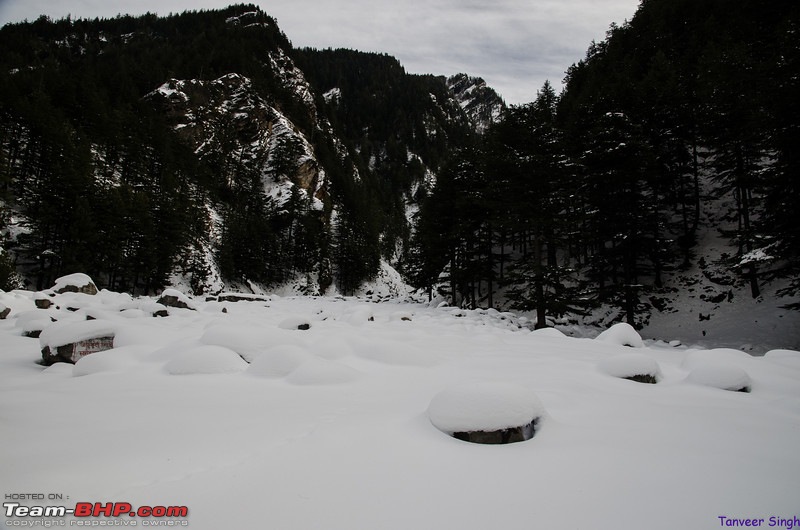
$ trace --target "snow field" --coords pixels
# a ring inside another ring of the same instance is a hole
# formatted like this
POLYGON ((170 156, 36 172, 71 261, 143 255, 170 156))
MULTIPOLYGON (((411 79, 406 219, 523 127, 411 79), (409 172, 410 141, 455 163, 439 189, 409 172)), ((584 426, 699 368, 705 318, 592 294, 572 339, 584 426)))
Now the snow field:
POLYGON ((784 350, 756 358, 734 349, 699 350, 648 341, 634 349, 613 341, 568 338, 555 331, 529 331, 509 314, 390 302, 377 304, 338 298, 282 298, 236 303, 193 301, 197 311, 169 308, 169 317, 154 319, 146 308, 156 302, 102 291, 77 312, 66 312, 58 294, 53 300, 60 309, 34 310, 32 292, 0 293, 0 302, 13 310, 0 325, 0 480, 5 491, 57 491, 88 502, 129 502, 135 505, 187 505, 191 528, 353 529, 464 528, 631 529, 718 528, 720 517, 790 517, 796 513, 800 473, 800 353, 784 350), (84 313, 103 312, 115 330, 114 349, 89 355, 74 365, 39 366, 40 341, 22 336, 22 323, 40 322, 60 332, 83 326, 84 313), (508 445, 477 445, 450 438, 431 422, 438 412, 463 412, 468 420, 499 420, 518 409, 528 415, 532 407, 546 410, 546 418, 532 440, 508 445), (601 368, 617 363, 627 367, 640 363, 660 369, 659 383, 647 385, 623 380, 601 368), (726 391, 713 383, 744 372, 752 383, 750 394, 726 391), (285 329, 280 325, 291 317, 309 322, 309 330, 285 329))

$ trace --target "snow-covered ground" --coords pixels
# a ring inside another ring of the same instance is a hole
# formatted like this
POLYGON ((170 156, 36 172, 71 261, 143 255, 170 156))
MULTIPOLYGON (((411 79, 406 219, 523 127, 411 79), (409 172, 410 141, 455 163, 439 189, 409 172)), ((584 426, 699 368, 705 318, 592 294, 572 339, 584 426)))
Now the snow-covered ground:
MULTIPOLYGON (((763 519, 762 527, 788 528, 800 511, 800 352, 781 350, 757 358, 733 349, 702 350, 646 340, 641 348, 630 330, 622 327, 598 340, 569 338, 552 329, 532 332, 512 314, 390 302, 375 304, 354 299, 269 296, 266 301, 219 302, 193 299, 196 310, 169 308, 169 317, 155 318, 156 300, 103 291, 94 296, 68 292, 51 298, 55 307, 35 310, 33 292, 0 293, 0 303, 12 311, 0 324, 0 484, 6 503, 73 506, 79 502, 188 507, 188 518, 171 521, 195 529, 568 529, 712 529, 726 526, 724 518, 763 519), (430 422, 433 412, 440 427, 449 423, 448 414, 466 415, 470 425, 518 394, 531 401, 541 420, 532 439, 508 445, 477 445, 452 438, 430 422), (75 364, 40 365, 42 341, 69 339, 69 322, 82 322, 90 314, 105 333, 114 332, 114 349, 88 355, 75 364), (618 378, 641 367, 657 374, 658 384, 645 384, 618 378), (21 336, 24 330, 51 326, 51 316, 60 322, 43 340, 21 336), (504 388, 489 407, 469 403, 504 388), (748 393, 724 390, 738 385, 752 390, 748 393), (434 399, 445 395, 446 407, 434 399)), ((143 526, 148 519, 122 517, 89 521, 143 526)), ((44 521, 37 518, 5 518, 6 525, 44 521)))

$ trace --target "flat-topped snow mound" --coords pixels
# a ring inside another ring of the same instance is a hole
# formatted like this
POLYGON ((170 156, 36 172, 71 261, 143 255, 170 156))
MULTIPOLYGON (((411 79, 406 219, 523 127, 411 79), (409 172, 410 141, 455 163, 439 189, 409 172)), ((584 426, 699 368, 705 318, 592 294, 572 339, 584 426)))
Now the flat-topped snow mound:
POLYGON ((722 365, 713 365, 709 364, 700 366, 692 370, 687 377, 687 381, 696 384, 726 390, 740 392, 751 392, 752 382, 750 376, 741 368, 736 366, 722 365))
POLYGON ((454 436, 460 433, 465 434, 478 432, 487 433, 515 429, 529 429, 526 439, 532 437, 534 425, 539 422, 544 414, 544 409, 537 395, 532 391, 519 385, 502 382, 488 381, 484 382, 469 382, 453 386, 439 393, 432 399, 428 408, 428 416, 432 424, 441 431, 454 436))
POLYGON ((662 375, 658 362, 654 359, 643 354, 635 353, 623 354, 606 359, 598 363, 598 368, 608 375, 619 378, 628 379, 639 382, 650 383, 656 383, 661 379, 662 375))
POLYGON ((94 282, 91 277, 83 273, 76 273, 64 276, 57 279, 51 291, 61 294, 67 292, 76 292, 85 294, 94 295, 98 293, 98 290, 94 282))
POLYGON ((220 346, 203 345, 183 351, 165 364, 165 369, 169 374, 176 375, 209 374, 228 374, 244 371, 248 365, 238 354, 231 350, 220 346))

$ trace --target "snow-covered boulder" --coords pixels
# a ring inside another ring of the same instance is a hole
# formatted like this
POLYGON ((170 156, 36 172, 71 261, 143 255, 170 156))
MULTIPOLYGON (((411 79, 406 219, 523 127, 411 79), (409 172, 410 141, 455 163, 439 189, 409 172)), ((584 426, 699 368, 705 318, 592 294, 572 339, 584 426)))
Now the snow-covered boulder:
POLYGON ((26 311, 18 315, 15 322, 15 327, 18 328, 23 336, 38 339, 43 329, 53 323, 54 320, 48 311, 26 311))
POLYGON ((126 348, 110 349, 82 357, 75 364, 73 368, 73 376, 77 377, 106 372, 115 372, 124 371, 135 364, 135 359, 130 354, 132 348, 128 347, 126 348))
POLYGON ((251 294, 243 293, 234 293, 227 292, 223 293, 220 293, 216 299, 220 302, 230 302, 234 303, 244 301, 264 302, 268 301, 268 298, 262 295, 251 294))
POLYGON ((268 328, 262 328, 241 325, 219 324, 208 327, 200 339, 203 344, 222 346, 237 352, 248 364, 264 352, 265 348, 276 344, 279 339, 279 331, 268 328))
POLYGON ((800 369, 800 352, 793 350, 779 349, 769 351, 764 355, 764 359, 769 362, 778 364, 787 367, 800 369))
POLYGON ((53 306, 52 298, 56 295, 51 291, 42 291, 34 294, 33 299, 36 308, 41 309, 48 309, 53 306))
POLYGON ((292 316, 284 319, 278 324, 278 328, 289 330, 308 330, 311 328, 311 324, 310 319, 300 316, 292 316))
POLYGON ((599 370, 608 375, 615 377, 643 383, 657 383, 661 378, 661 371, 657 362, 652 358, 642 354, 633 353, 616 356, 602 361, 598 365, 599 370))
POLYGON ((687 381, 695 384, 726 390, 738 392, 750 392, 752 387, 752 382, 748 374, 741 368, 736 366, 717 364, 706 364, 698 367, 691 371, 687 378, 687 381))
POLYGON ((718 348, 707 350, 688 350, 686 356, 681 365, 683 369, 690 371, 701 366, 712 365, 718 365, 737 366, 741 368, 746 369, 756 361, 752 356, 742 351, 729 348, 718 348))
POLYGON ((638 332, 629 323, 617 323, 597 336, 595 340, 606 342, 623 346, 638 348, 645 347, 642 339, 638 332))
POLYGON ((11 309, 0 303, 0 320, 3 320, 7 318, 11 312, 11 309))
POLYGON ((117 327, 114 323, 101 320, 85 320, 83 321, 60 321, 52 324, 43 329, 39 337, 43 361, 47 365, 59 362, 75 363, 84 356, 113 348, 113 342, 117 327))
POLYGON ((390 321, 395 321, 408 322, 413 320, 413 316, 411 312, 407 311, 398 311, 390 314, 390 321))
POLYGON ((545 410, 535 393, 524 387, 514 384, 499 382, 470 382, 448 388, 435 396, 428 407, 428 416, 432 424, 441 431, 459 439, 476 443, 493 444, 510 443, 527 440, 533 437, 538 426, 545 414, 545 410))
POLYGON ((358 377, 359 372, 351 367, 332 361, 324 359, 314 358, 303 363, 286 376, 286 381, 292 384, 299 385, 323 385, 340 384, 352 381, 358 377))
POLYGON ((247 372, 260 377, 279 378, 284 377, 290 374, 304 363, 313 359, 313 355, 303 348, 293 345, 281 345, 270 348, 253 360, 247 372))
POLYGON ((541 337, 566 338, 567 337, 564 333, 559 330, 555 328, 549 327, 534 330, 532 333, 534 336, 541 337))
POLYGON ((175 289, 165 289, 156 303, 164 306, 185 309, 196 310, 196 307, 193 301, 185 294, 175 289))
POLYGON ((248 365, 240 356, 230 349, 218 346, 204 345, 187 349, 176 356, 166 364, 165 369, 170 375, 219 374, 237 373, 245 370, 248 365))
POLYGON ((77 293, 81 293, 89 295, 95 295, 98 293, 98 289, 92 279, 88 275, 81 273, 76 273, 64 276, 57 279, 52 289, 56 293, 61 294, 69 292, 77 293))

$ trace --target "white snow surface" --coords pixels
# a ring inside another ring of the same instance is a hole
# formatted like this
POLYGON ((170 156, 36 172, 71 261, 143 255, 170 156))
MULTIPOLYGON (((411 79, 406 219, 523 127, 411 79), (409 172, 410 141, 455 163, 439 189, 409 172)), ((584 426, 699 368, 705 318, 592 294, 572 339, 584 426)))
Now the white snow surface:
POLYGON ((286 530, 545 528, 549 530, 584 528, 622 530, 720 527, 720 518, 790 518, 797 514, 800 473, 800 352, 779 351, 757 358, 736 350, 706 350, 649 341, 634 352, 657 364, 663 376, 657 385, 635 384, 608 376, 596 367, 633 351, 616 343, 531 332, 509 313, 392 302, 374 303, 352 298, 270 297, 268 302, 224 303, 194 299, 198 311, 173 311, 164 319, 149 316, 154 300, 105 292, 78 312, 69 312, 58 294, 50 310, 33 309, 33 292, 17 291, 0 295, 1 302, 15 309, 0 325, 0 482, 4 493, 60 493, 71 500, 20 500, 23 505, 70 505, 76 502, 128 502, 135 506, 188 506, 188 526, 195 530, 270 528, 286 530), (481 414, 480 420, 496 419, 537 398, 547 417, 531 441, 507 445, 466 444, 445 434, 430 422, 455 387, 482 406, 498 405, 498 413, 481 414), (40 341, 22 336, 22 327, 42 322, 45 336, 79 336, 84 326, 114 327, 114 350, 91 354, 74 365, 40 366, 40 341), (725 392, 692 382, 688 376, 704 366, 733 366, 745 371, 752 382, 752 393, 725 392), (284 330, 278 325, 292 315, 302 315, 312 323, 308 331, 284 330), (110 320, 83 323, 81 312, 105 313, 110 320))
POLYGON ((544 409, 536 394, 524 386, 495 381, 464 382, 447 389, 436 395, 431 402, 428 409, 428 415, 432 424, 445 433, 481 431, 494 431, 514 427, 524 426, 543 416, 544 409))

